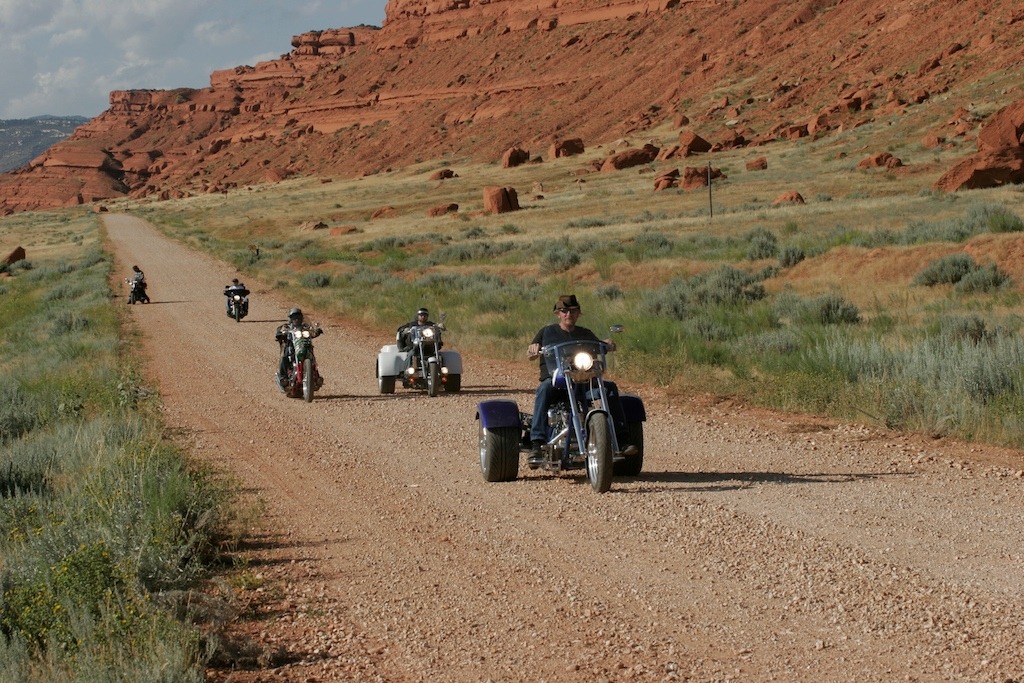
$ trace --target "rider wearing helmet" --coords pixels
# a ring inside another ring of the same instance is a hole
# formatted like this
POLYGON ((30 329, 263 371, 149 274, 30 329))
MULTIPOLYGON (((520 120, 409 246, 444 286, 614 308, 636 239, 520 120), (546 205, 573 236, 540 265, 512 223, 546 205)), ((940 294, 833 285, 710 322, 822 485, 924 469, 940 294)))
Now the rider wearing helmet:
POLYGON ((416 312, 414 319, 402 325, 397 329, 396 336, 396 340, 399 351, 407 352, 412 350, 411 331, 413 327, 429 325, 435 325, 429 318, 429 312, 427 308, 421 307, 416 312))
POLYGON ((276 376, 278 384, 283 392, 285 389, 284 382, 289 370, 291 344, 288 334, 290 330, 296 329, 309 328, 313 337, 319 336, 322 331, 319 326, 311 327, 305 324, 302 309, 294 307, 288 312, 288 322, 283 324, 276 328, 275 339, 279 343, 281 352, 278 371, 276 376))

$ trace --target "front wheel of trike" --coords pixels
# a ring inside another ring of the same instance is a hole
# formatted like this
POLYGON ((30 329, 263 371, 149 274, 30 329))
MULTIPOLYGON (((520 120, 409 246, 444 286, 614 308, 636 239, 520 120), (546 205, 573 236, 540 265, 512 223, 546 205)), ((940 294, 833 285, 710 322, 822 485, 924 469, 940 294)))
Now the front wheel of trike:
POLYGON ((610 489, 613 475, 613 455, 609 425, 609 418, 606 413, 596 412, 589 417, 587 425, 586 461, 587 477, 594 491, 601 493, 606 492, 610 489))

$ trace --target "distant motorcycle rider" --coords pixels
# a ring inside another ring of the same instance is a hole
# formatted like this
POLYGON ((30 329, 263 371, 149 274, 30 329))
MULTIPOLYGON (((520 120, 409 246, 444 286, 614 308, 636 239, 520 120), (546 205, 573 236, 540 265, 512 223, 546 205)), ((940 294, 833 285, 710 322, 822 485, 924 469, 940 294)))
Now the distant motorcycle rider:
POLYGON ((289 331, 308 329, 312 338, 318 337, 322 332, 321 328, 305 324, 302 310, 296 307, 290 310, 288 314, 288 322, 281 325, 276 329, 275 338, 280 346, 280 358, 278 371, 276 375, 277 382, 281 391, 285 391, 289 368, 293 357, 294 351, 289 331))
POLYGON ((149 298, 147 292, 147 283, 143 272, 138 265, 132 265, 132 273, 126 280, 131 288, 135 291, 136 299, 143 302, 149 302, 149 298))
POLYGON ((238 278, 233 278, 230 284, 225 287, 223 292, 226 298, 226 311, 229 316, 232 313, 231 308, 233 296, 237 294, 244 298, 248 296, 250 292, 238 278))

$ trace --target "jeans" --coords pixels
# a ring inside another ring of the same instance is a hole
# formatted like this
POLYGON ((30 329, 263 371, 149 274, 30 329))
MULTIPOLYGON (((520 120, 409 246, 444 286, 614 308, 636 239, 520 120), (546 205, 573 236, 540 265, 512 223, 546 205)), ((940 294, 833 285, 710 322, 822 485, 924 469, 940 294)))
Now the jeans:
MULTIPOLYGON (((536 391, 530 434, 531 442, 548 442, 548 423, 547 412, 550 406, 560 400, 569 401, 566 389, 553 386, 550 378, 541 381, 536 391)), ((604 384, 609 403, 606 407, 617 427, 624 426, 625 420, 616 383, 606 380, 604 384)), ((588 390, 584 393, 587 399, 597 395, 596 390, 588 390)))

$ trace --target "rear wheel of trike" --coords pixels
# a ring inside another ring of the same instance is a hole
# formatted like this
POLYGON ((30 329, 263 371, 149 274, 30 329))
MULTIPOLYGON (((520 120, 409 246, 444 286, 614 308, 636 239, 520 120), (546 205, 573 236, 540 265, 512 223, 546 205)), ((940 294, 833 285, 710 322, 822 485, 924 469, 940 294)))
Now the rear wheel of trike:
POLYGON ((392 376, 378 376, 378 386, 380 394, 393 394, 395 390, 396 377, 392 376))
POLYGON ((479 430, 480 467, 484 480, 488 482, 516 481, 518 475, 520 431, 517 427, 506 427, 486 428, 481 424, 479 430))
POLYGON ((461 389, 461 374, 448 374, 443 385, 446 393, 458 393, 461 389))
POLYGON ((617 432, 620 449, 626 450, 629 445, 636 448, 637 452, 631 455, 625 455, 624 459, 614 464, 614 475, 619 476, 638 476, 642 471, 644 456, 644 441, 643 422, 627 422, 621 433, 617 432))

